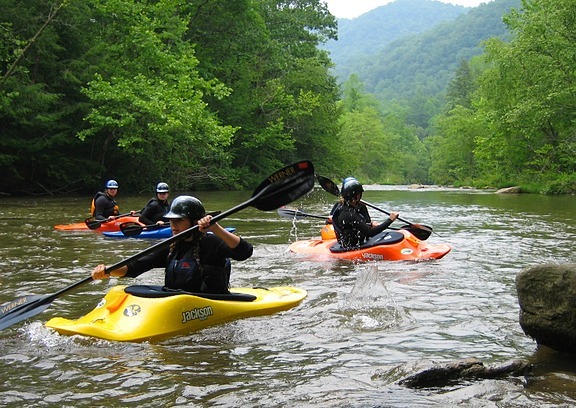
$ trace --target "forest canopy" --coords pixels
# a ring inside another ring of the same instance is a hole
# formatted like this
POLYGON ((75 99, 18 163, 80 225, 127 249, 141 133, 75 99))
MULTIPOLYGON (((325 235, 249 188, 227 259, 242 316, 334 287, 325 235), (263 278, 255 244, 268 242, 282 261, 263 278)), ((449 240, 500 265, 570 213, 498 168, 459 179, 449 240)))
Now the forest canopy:
POLYGON ((449 88, 447 111, 436 118, 434 135, 429 141, 432 156, 431 177, 441 183, 469 182, 490 185, 522 184, 550 194, 576 192, 576 26, 573 0, 523 0, 521 10, 514 10, 503 18, 513 37, 509 42, 493 39, 487 42, 484 55, 460 66, 449 88))
MULTIPOLYGON (((277 168, 299 159, 312 159, 318 172, 331 177, 355 176, 365 182, 386 184, 429 183, 496 187, 518 183, 549 193, 576 192, 574 95, 576 47, 573 8, 570 0, 524 0, 521 7, 503 15, 509 38, 495 37, 484 43, 482 55, 462 59, 446 84, 435 84, 440 92, 432 96, 417 90, 383 101, 367 92, 359 75, 353 74, 341 84, 333 75, 331 57, 320 45, 337 38, 337 21, 321 0, 205 0, 199 1, 69 0, 53 3, 35 0, 0 0, 3 12, 0 18, 0 194, 19 195, 94 192, 110 177, 120 181, 125 191, 148 191, 159 181, 166 181, 176 190, 249 188, 277 168)), ((397 83, 410 81, 397 72, 397 83)), ((442 32, 450 32, 450 23, 442 24, 442 32)), ((452 27, 463 27, 456 19, 452 27)))
POLYGON ((190 1, 169 0, 147 1, 121 0, 66 0, 59 4, 35 0, 13 1, 2 0, 0 55, 2 77, 0 84, 1 149, 0 160, 0 183, 2 192, 35 194, 95 190, 108 178, 118 179, 127 190, 148 189, 159 180, 167 181, 176 189, 221 188, 243 189, 285 163, 316 154, 316 162, 330 166, 332 160, 319 154, 337 132, 339 91, 335 80, 328 72, 331 62, 325 52, 318 49, 318 43, 336 35, 336 21, 321 1, 220 0, 190 1))

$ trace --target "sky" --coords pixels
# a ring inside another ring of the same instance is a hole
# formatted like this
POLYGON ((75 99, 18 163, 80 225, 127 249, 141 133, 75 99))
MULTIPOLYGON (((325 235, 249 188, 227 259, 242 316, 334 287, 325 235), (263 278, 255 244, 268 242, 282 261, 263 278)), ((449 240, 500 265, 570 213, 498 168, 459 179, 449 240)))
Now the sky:
MULTIPOLYGON (((371 10, 391 2, 395 0, 324 0, 331 14, 338 18, 349 18, 349 19, 357 17, 371 10)), ((482 3, 487 3, 493 0, 438 0, 447 3, 448 3, 470 7, 475 7, 482 3)))

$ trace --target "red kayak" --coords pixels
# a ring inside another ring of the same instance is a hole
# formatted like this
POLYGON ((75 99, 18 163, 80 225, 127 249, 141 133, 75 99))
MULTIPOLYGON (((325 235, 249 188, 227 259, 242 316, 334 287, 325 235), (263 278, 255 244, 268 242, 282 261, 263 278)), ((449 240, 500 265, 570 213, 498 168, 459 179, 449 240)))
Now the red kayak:
POLYGON ((93 230, 97 232, 112 231, 120 231, 120 224, 127 222, 134 222, 138 223, 138 216, 123 216, 110 221, 101 221, 90 220, 87 224, 87 222, 76 223, 70 224, 65 224, 55 225, 55 230, 66 231, 76 231, 93 230), (92 226, 97 226, 97 228, 89 228, 88 223, 92 226))
POLYGON ((291 244, 289 250, 295 253, 312 255, 320 257, 336 258, 354 260, 385 260, 389 261, 408 260, 415 261, 435 259, 439 259, 446 255, 452 248, 446 244, 429 244, 415 237, 410 231, 403 229, 392 231, 387 230, 371 238, 358 248, 351 250, 343 250, 335 238, 330 238, 330 225, 325 225, 321 235, 329 239, 317 239, 298 241, 291 244))

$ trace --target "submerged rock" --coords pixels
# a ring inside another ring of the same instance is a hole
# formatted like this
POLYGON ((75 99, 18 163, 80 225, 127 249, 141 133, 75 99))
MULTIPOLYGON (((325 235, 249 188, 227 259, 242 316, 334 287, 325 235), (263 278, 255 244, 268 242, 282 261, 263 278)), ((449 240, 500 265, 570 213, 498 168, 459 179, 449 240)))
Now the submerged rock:
POLYGON ((517 194, 522 193, 521 187, 517 186, 512 186, 514 187, 503 188, 496 191, 497 194, 517 194))
POLYGON ((560 352, 576 354, 576 264, 546 264, 525 268, 516 277, 516 286, 520 308, 519 321, 524 332, 538 343, 560 352))
POLYGON ((480 360, 473 358, 463 360, 454 362, 443 365, 435 365, 418 373, 405 378, 399 381, 399 384, 409 387, 436 387, 450 385, 455 382, 460 380, 481 379, 492 379, 513 376, 524 375, 530 372, 532 366, 530 363, 517 360, 511 361, 496 367, 486 367, 480 360))

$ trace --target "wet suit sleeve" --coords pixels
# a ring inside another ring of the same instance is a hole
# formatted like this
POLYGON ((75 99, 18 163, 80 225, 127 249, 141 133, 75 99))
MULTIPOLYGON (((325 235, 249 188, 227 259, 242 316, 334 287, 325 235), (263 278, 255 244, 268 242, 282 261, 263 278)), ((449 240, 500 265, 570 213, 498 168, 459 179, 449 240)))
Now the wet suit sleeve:
POLYGON ((220 238, 214 235, 207 235, 202 241, 201 263, 204 264, 218 266, 224 266, 227 258, 230 258, 239 261, 245 260, 252 256, 253 252, 253 248, 251 244, 242 238, 240 238, 240 242, 237 247, 233 248, 228 247, 220 238))
POLYGON ((108 205, 108 200, 107 198, 103 196, 98 196, 100 197, 97 197, 94 203, 94 218, 99 221, 108 219, 107 218, 105 214, 107 205, 108 205))
POLYGON ((365 222, 363 216, 355 212, 347 212, 345 219, 341 221, 343 225, 347 224, 351 226, 358 231, 363 235, 367 237, 372 237, 383 231, 389 227, 393 221, 388 219, 377 226, 373 227, 369 224, 365 222))
POLYGON ((167 263, 167 259, 169 252, 169 248, 164 248, 157 251, 136 260, 132 262, 127 265, 128 270, 125 277, 136 277, 143 273, 148 271, 154 268, 165 268, 167 263))
POLYGON ((142 224, 149 225, 154 224, 161 219, 164 214, 163 209, 159 207, 157 200, 150 200, 142 211, 139 217, 139 222, 144 223, 142 224))
POLYGON ((358 228, 362 234, 366 236, 367 237, 372 237, 378 234, 386 229, 391 225, 393 221, 389 219, 388 219, 375 227, 371 227, 371 225, 363 222, 358 223, 358 228))
POLYGON ((231 252, 230 258, 238 261, 242 261, 247 259, 251 257, 253 253, 253 246, 248 242, 241 238, 238 246, 234 249, 228 248, 231 252))

